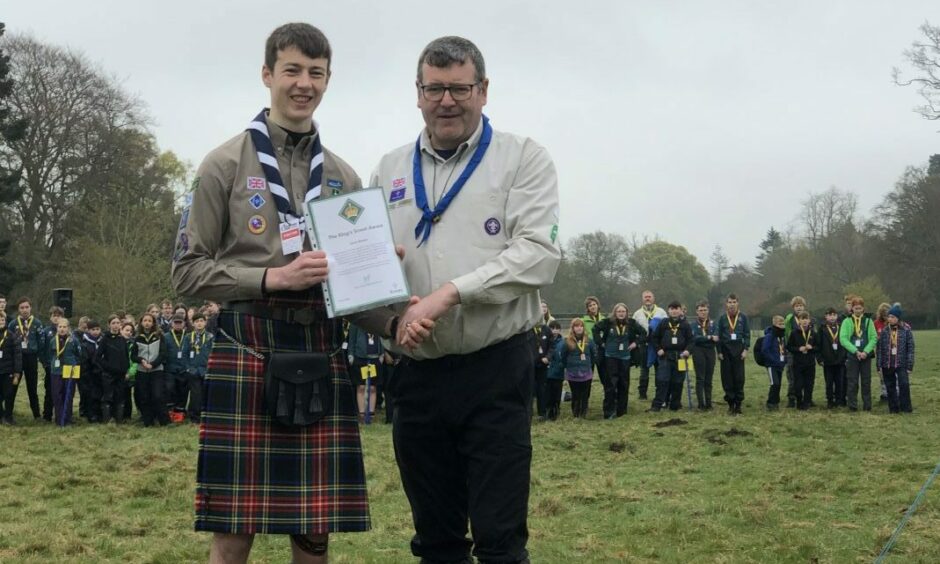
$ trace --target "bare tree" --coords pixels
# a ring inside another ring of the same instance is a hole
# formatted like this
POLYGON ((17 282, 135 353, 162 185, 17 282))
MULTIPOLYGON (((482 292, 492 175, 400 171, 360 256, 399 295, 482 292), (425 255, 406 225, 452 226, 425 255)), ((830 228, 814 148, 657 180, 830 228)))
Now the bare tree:
POLYGON ((802 202, 802 213, 800 220, 807 240, 812 248, 817 248, 822 241, 845 226, 855 224, 858 202, 857 197, 854 193, 841 190, 833 186, 829 190, 819 193, 811 193, 807 199, 802 202))
POLYGON ((895 84, 902 86, 915 86, 918 93, 926 103, 913 109, 927 119, 932 120, 940 120, 940 27, 932 26, 926 21, 919 29, 923 35, 923 40, 913 42, 910 48, 903 52, 904 57, 913 68, 915 75, 911 78, 905 78, 899 68, 893 68, 892 74, 895 84))

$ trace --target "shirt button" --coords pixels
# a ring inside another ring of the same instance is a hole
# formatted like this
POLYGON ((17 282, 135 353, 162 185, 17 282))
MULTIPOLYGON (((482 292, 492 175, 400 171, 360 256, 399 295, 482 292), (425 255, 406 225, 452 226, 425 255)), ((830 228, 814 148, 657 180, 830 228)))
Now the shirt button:
POLYGON ((443 253, 440 251, 439 250, 436 254, 436 255, 438 259, 442 259, 443 257, 443 253))

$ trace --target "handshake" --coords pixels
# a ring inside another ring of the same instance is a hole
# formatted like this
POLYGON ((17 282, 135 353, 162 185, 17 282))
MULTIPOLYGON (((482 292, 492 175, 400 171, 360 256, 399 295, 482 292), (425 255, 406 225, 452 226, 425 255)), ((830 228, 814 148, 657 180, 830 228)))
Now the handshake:
POLYGON ((397 326, 393 324, 392 331, 394 340, 400 346, 412 351, 428 338, 435 325, 435 321, 447 312, 450 308, 459 303, 459 294, 455 285, 449 282, 423 298, 412 296, 404 312, 399 316, 397 326))

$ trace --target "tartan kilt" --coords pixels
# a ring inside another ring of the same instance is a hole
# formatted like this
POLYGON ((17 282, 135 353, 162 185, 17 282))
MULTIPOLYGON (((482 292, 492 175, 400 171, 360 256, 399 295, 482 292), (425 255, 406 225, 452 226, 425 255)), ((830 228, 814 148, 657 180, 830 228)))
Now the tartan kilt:
MULTIPOLYGON (((370 522, 354 392, 344 369, 342 353, 333 356, 330 363, 334 393, 332 413, 312 426, 294 429, 273 424, 264 407, 263 362, 238 347, 219 333, 209 357, 200 427, 195 508, 195 530, 235 534, 316 534, 370 530, 370 522)), ((219 317, 219 327, 241 343, 260 351, 334 351, 340 322, 327 319, 320 286, 312 292, 283 294, 256 302, 264 305, 294 308, 313 307, 317 313, 317 321, 306 327, 223 310, 219 317)))

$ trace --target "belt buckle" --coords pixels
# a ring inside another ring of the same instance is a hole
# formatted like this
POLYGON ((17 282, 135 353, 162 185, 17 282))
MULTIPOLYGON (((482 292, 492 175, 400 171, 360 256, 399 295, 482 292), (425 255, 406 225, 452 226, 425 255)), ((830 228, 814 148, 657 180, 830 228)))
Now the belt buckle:
POLYGON ((292 309, 288 311, 292 314, 289 317, 289 321, 295 323, 307 326, 311 325, 315 319, 315 311, 311 308, 304 308, 300 309, 292 309))

